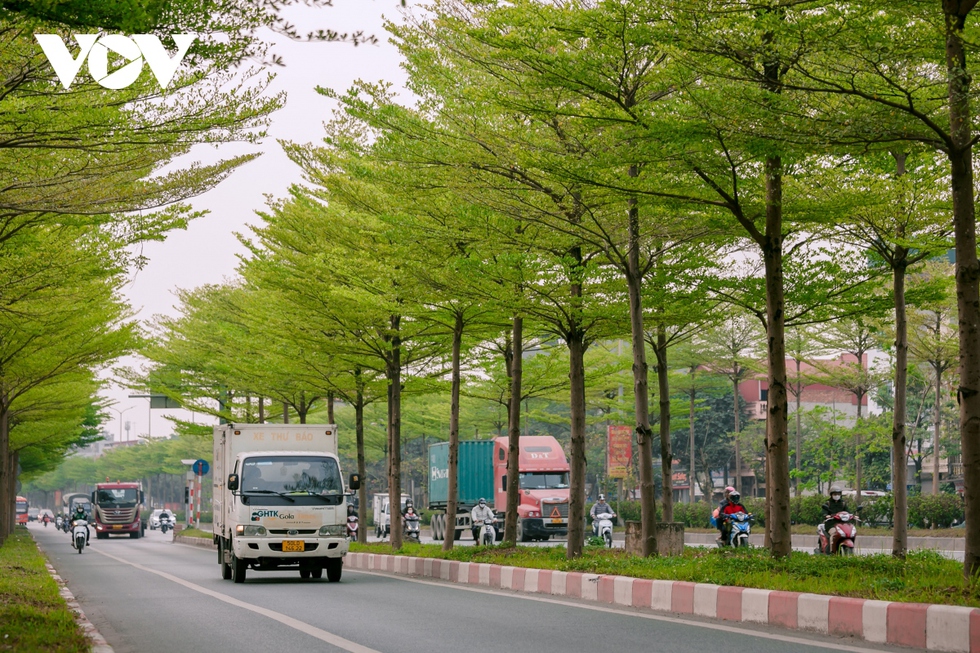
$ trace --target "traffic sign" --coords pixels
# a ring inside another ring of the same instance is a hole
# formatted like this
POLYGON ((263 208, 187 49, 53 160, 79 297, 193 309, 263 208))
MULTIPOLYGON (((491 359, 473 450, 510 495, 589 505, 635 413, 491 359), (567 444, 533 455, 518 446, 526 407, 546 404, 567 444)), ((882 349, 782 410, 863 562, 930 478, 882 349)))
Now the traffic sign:
POLYGON ((197 475, 206 475, 209 471, 209 465, 207 461, 202 459, 197 459, 194 463, 192 468, 194 473, 197 475))

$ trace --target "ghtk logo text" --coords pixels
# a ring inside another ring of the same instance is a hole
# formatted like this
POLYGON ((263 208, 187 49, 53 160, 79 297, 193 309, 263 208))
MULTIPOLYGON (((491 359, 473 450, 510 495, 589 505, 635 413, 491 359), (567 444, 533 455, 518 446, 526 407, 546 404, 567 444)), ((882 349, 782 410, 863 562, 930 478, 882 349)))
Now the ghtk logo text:
POLYGON ((116 90, 126 88, 138 79, 143 69, 144 59, 162 88, 167 88, 196 36, 188 34, 171 35, 178 51, 172 57, 156 35, 146 34, 122 35, 72 34, 79 47, 78 55, 73 57, 66 44, 58 34, 34 34, 37 40, 64 88, 68 90, 87 58, 89 72, 94 80, 104 88, 116 90), (125 64, 113 71, 109 71, 109 51, 126 60, 125 64))

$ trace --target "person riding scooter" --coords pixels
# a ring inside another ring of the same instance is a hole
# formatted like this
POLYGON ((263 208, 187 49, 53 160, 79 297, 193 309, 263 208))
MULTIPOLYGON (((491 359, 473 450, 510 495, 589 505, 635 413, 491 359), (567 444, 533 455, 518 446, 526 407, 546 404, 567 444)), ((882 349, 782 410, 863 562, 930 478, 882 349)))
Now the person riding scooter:
POLYGON ((596 515, 605 513, 615 515, 614 511, 606 501, 604 494, 599 494, 596 502, 592 507, 590 511, 590 517, 592 521, 593 535, 597 537, 599 536, 598 529, 598 520, 596 519, 596 515))
POLYGON ((830 517, 841 512, 850 512, 846 502, 842 499, 842 491, 839 486, 835 485, 830 488, 828 501, 822 505, 822 510, 824 514, 824 522, 818 525, 818 537, 820 542, 826 541, 825 553, 829 554, 831 545, 830 538, 826 537, 827 529, 832 527, 840 522, 830 517))
POLYGON ((721 533, 722 542, 727 543, 731 534, 731 523, 725 516, 736 514, 740 512, 745 513, 749 512, 740 501, 740 493, 733 489, 720 509, 719 520, 719 526, 721 533))
POLYGON ((478 541, 481 529, 486 519, 494 519, 495 515, 492 509, 488 507, 485 498, 480 498, 477 505, 471 510, 471 528, 474 541, 478 541))
POLYGON ((712 514, 712 524, 718 528, 719 532, 719 537, 717 540, 720 545, 724 542, 725 531, 721 515, 729 503, 730 494, 737 491, 733 486, 727 486, 724 490, 724 497, 718 508, 715 509, 712 514))
POLYGON ((74 514, 72 516, 71 522, 78 520, 84 521, 86 530, 86 546, 90 545, 89 544, 90 528, 89 528, 86 514, 82 506, 76 506, 74 514))

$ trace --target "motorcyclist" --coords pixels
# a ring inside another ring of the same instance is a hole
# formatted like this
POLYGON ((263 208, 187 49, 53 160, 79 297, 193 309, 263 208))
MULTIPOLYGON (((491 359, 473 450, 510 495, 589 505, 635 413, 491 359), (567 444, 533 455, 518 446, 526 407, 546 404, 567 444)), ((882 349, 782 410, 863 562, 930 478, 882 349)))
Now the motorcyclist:
POLYGON ((819 540, 822 542, 826 541, 825 552, 829 554, 831 544, 826 534, 828 526, 832 527, 837 524, 839 520, 829 518, 841 512, 850 512, 846 503, 843 499, 842 490, 838 485, 833 485, 830 489, 828 501, 821 506, 824 514, 824 522, 818 525, 818 530, 819 540))
POLYGON ((725 510, 729 503, 730 494, 734 492, 737 493, 736 489, 731 486, 724 487, 724 497, 719 506, 713 513, 714 523, 719 531, 718 543, 722 544, 724 541, 726 527, 724 523, 725 520, 721 519, 721 515, 725 510))
POLYGON ((597 514, 609 513, 615 515, 614 511, 606 501, 604 494, 599 494, 596 502, 592 507, 590 511, 590 517, 592 521, 593 535, 598 537, 598 522, 596 518, 597 514))
POLYGON ((354 504, 347 504, 347 515, 348 517, 356 515, 356 511, 353 505, 354 504))
POLYGON ((495 515, 493 511, 487 504, 485 498, 480 498, 477 505, 471 510, 471 528, 474 541, 478 541, 483 522, 487 519, 494 519, 495 515))
POLYGON ((76 520, 80 520, 84 522, 86 531, 86 546, 90 545, 89 544, 90 531, 86 514, 82 506, 81 505, 77 505, 74 512, 72 516, 72 526, 76 520))
POLYGON ((725 518, 725 515, 731 515, 741 512, 748 513, 748 511, 740 501, 740 493, 733 489, 728 495, 723 507, 720 510, 719 529, 720 527, 722 541, 727 543, 731 533, 731 525, 729 520, 725 518))

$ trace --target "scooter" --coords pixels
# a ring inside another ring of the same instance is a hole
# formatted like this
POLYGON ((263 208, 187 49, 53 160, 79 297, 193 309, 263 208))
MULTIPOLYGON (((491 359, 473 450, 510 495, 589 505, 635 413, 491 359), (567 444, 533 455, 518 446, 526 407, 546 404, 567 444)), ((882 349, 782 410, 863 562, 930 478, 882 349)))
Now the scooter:
POLYGON ((349 541, 356 541, 357 537, 359 524, 358 523, 358 518, 356 514, 352 514, 347 516, 346 529, 346 534, 349 541))
POLYGON ((63 520, 61 516, 62 515, 57 515, 55 519, 55 525, 56 529, 61 530, 63 529, 63 520))
POLYGON ((66 533, 70 532, 71 524, 71 518, 66 516, 63 520, 62 526, 62 530, 66 533))
POLYGON ((86 520, 77 519, 72 522, 72 537, 73 547, 77 549, 78 553, 81 554, 86 545, 88 534, 88 524, 86 520))
POLYGON ((595 515, 594 520, 597 524, 596 529, 597 535, 603 539, 607 548, 612 548, 612 538, 613 524, 612 520, 615 515, 612 513, 603 513, 598 513, 595 515))
POLYGON ((494 525, 496 520, 492 518, 486 518, 483 522, 480 532, 479 541, 483 546, 491 546, 494 544, 496 537, 496 531, 494 525))
POLYGON ((404 525, 403 530, 403 536, 407 539, 416 543, 420 543, 420 536, 419 517, 413 510, 404 515, 403 520, 404 525))
POLYGON ((739 512, 723 516, 729 525, 729 531, 727 541, 722 542, 721 546, 730 546, 734 548, 749 546, 749 536, 751 533, 751 523, 754 519, 754 515, 743 512, 739 512))
POLYGON ((169 517, 164 517, 162 514, 159 520, 159 526, 162 533, 166 534, 168 530, 172 530, 173 527, 170 521, 169 517))
POLYGON ((857 533, 855 524, 861 519, 856 515, 846 511, 842 511, 826 517, 825 522, 818 527, 819 544, 814 553, 818 554, 839 555, 853 555, 857 533), (836 522, 834 526, 827 528, 827 522, 836 522))

